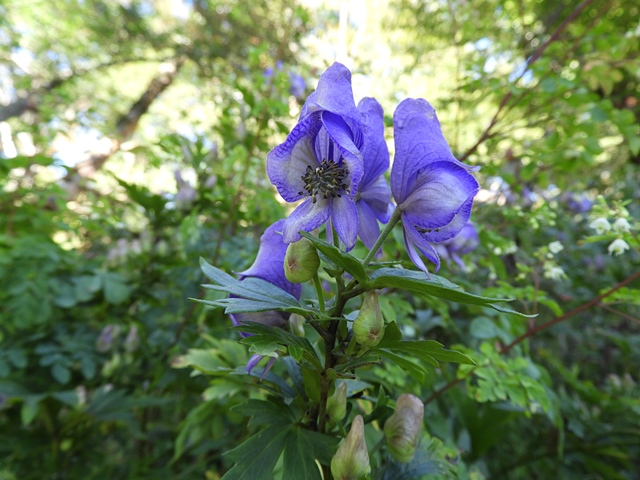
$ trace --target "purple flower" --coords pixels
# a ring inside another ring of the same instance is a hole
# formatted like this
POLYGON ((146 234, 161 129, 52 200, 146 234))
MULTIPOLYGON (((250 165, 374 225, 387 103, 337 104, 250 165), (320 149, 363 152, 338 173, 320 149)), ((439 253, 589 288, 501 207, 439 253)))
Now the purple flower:
POLYGON ((359 112, 355 105, 352 92, 350 70, 338 63, 334 63, 320 78, 317 90, 312 93, 303 106, 299 121, 283 143, 272 150, 267 157, 267 172, 270 180, 276 187, 281 196, 288 202, 304 200, 285 221, 283 227, 284 243, 291 243, 300 239, 299 230, 311 231, 330 220, 338 235, 349 251, 355 245, 358 225, 356 205, 354 199, 363 171, 361 148, 363 143, 363 135, 359 112))
POLYGON ((560 197, 565 203, 567 207, 572 213, 579 214, 587 213, 591 210, 593 203, 588 197, 585 193, 566 192, 560 197))
POLYGON ((363 98, 358 105, 358 109, 362 115, 363 135, 362 155, 364 172, 358 187, 355 199, 358 218, 358 236, 368 248, 372 248, 380 233, 377 219, 384 223, 389 222, 393 207, 390 201, 391 193, 383 174, 389 169, 389 153, 384 137, 383 109, 374 98, 363 98))
POLYGON ((461 269, 466 270, 466 266, 461 257, 474 250, 481 244, 475 227, 472 222, 468 222, 456 236, 444 242, 435 245, 434 247, 439 256, 445 259, 448 263, 451 261, 455 262, 461 269))
POLYGON ((306 91, 306 85, 305 81, 303 77, 293 72, 289 72, 289 82, 290 86, 289 91, 290 94, 300 100, 304 95, 306 91))
POLYGON ((431 244, 448 240, 460 232, 470 217, 474 197, 480 187, 470 172, 471 168, 455 159, 443 135, 434 108, 424 99, 407 99, 400 103, 394 114, 394 135, 396 150, 391 176, 391 191, 401 213, 406 248, 412 262, 423 271, 427 270, 417 251, 418 250, 436 265, 436 272, 440 265, 439 256, 431 244))
MULTIPOLYGON (((279 233, 282 229, 284 220, 279 220, 266 229, 260 240, 260 247, 254 263, 246 270, 242 272, 237 272, 241 281, 249 277, 259 278, 272 284, 286 291, 296 298, 300 298, 302 288, 300 284, 293 284, 286 279, 284 272, 284 259, 287 247, 279 233)), ((284 312, 268 311, 264 312, 236 313, 230 315, 233 325, 238 326, 248 321, 255 322, 282 329, 291 314, 284 312)), ((246 366, 249 373, 262 357, 254 355, 246 366)), ((271 360, 267 366, 267 370, 273 362, 271 360)), ((245 337, 250 334, 240 333, 245 337)))

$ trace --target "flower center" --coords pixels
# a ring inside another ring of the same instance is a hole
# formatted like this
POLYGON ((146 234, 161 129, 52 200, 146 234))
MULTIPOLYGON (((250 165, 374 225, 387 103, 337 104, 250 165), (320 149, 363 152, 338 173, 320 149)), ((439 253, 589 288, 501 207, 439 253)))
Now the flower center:
MULTIPOLYGON (((344 183, 349 172, 346 166, 341 167, 335 162, 324 159, 315 169, 308 165, 306 171, 301 177, 305 184, 305 190, 312 199, 312 203, 316 203, 316 197, 322 194, 324 199, 331 198, 340 197, 345 193, 349 193, 348 185, 344 183)), ((303 195, 302 191, 298 194, 303 195)))

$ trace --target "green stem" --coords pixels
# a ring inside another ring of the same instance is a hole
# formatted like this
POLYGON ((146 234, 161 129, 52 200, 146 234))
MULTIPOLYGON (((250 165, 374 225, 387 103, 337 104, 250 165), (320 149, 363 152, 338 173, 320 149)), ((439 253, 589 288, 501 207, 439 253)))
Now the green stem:
POLYGON ((314 287, 315 285, 317 296, 318 296, 319 308, 322 313, 326 312, 325 311, 325 304, 324 295, 322 290, 322 286, 317 272, 316 272, 313 277, 314 287))
POLYGON ((367 255, 363 261, 363 265, 366 267, 371 261, 374 257, 376 253, 380 248, 385 240, 399 221, 401 217, 401 210, 396 207, 389 221, 384 229, 376 241, 374 245, 367 255))
MULTIPOLYGON (((344 290, 344 281, 342 275, 339 275, 336 279, 337 293, 338 297, 344 290)), ((340 248, 340 242, 339 237, 336 230, 335 230, 332 225, 333 244, 338 248, 340 248)))

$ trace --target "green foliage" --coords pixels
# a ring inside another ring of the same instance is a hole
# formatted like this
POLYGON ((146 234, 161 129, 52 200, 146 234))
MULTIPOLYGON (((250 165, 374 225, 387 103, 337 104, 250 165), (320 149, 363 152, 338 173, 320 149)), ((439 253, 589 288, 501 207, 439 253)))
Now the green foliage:
POLYGON ((637 274, 640 248, 637 191, 640 144, 638 89, 638 7, 628 2, 586 2, 584 10, 563 26, 579 3, 568 1, 399 1, 366 6, 366 16, 286 1, 167 2, 68 1, 0 3, 0 479, 203 478, 321 478, 355 414, 363 415, 374 479, 445 478, 475 479, 492 478, 634 479, 638 477, 640 302, 637 274), (482 186, 473 215, 482 244, 463 258, 466 267, 445 263, 438 275, 409 271, 401 233, 395 231, 383 245, 383 259, 365 266, 363 245, 348 253, 307 233, 322 258, 325 309, 307 284, 301 301, 259 279, 238 280, 232 273, 252 263, 263 227, 286 215, 264 173, 264 155, 289 132, 304 100, 290 95, 290 71, 313 79, 336 51, 350 62, 357 97, 376 95, 384 106, 387 128, 398 98, 423 96, 437 106, 445 134, 458 158, 483 167, 477 176, 482 186), (400 394, 410 392, 426 403, 422 439, 416 457, 406 465, 395 462, 384 445, 382 428, 400 394), (375 289, 385 321, 384 339, 372 349, 361 348, 349 336, 362 293, 375 289), (299 326, 275 330, 253 323, 230 329, 227 313, 274 310, 302 316, 299 326), (347 415, 321 427, 319 406, 339 381, 347 384, 347 415), (175 64, 182 62, 165 89, 136 116, 150 89, 175 64), (599 232, 590 226, 598 217, 630 229, 599 232), (248 375, 245 366, 253 354, 267 357, 248 375), (335 334, 335 349, 325 350, 326 333, 335 334), (104 142, 113 150, 102 158, 104 142))

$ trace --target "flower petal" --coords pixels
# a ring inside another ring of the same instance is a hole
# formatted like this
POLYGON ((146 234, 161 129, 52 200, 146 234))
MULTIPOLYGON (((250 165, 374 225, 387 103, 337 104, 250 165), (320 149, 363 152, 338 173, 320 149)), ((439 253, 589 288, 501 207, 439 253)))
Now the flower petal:
MULTIPOLYGON (((246 369, 247 373, 251 373, 251 372, 265 356, 254 354, 250 359, 247 364, 246 369)), ((261 381, 266 374, 271 368, 275 362, 277 358, 270 357, 260 377, 261 381)))
POLYGON ((374 98, 366 97, 361 100, 358 105, 358 109, 361 114, 364 139, 362 150, 362 155, 364 171, 360 186, 360 190, 364 190, 375 181, 381 175, 388 170, 390 162, 388 148, 384 136, 384 122, 383 118, 384 114, 381 106, 374 98))
POLYGON ((377 178, 377 180, 359 193, 360 199, 366 203, 379 220, 383 223, 387 223, 389 220, 393 210, 393 206, 390 201, 391 193, 386 179, 382 175, 377 178))
POLYGON ((357 237, 358 227, 358 219, 357 210, 354 201, 349 197, 344 196, 332 199, 332 213, 331 217, 332 223, 340 239, 345 245, 347 251, 351 250, 355 245, 357 237))
MULTIPOLYGON (((346 163, 349 171, 350 187, 350 195, 354 197, 363 173, 362 156, 358 146, 354 142, 354 137, 351 128, 341 117, 329 112, 322 112, 322 121, 327 133, 333 142, 334 146, 338 148, 344 163, 346 163)), ((335 153, 333 153, 333 160, 337 160, 335 153)))
POLYGON ((419 251, 435 264, 435 271, 437 272, 440 267, 440 260, 438 255, 432 245, 430 245, 410 223, 405 221, 403 213, 403 227, 405 238, 405 244, 410 258, 415 265, 426 273, 429 274, 424 264, 415 250, 416 246, 419 251))
POLYGON ((301 285, 289 282, 286 278, 284 272, 284 258, 286 253, 287 245, 283 240, 283 236, 279 233, 283 230, 285 220, 279 220, 267 228, 260 239, 260 246, 255 260, 251 266, 246 270, 236 273, 244 277, 257 277, 273 284, 289 293, 299 299, 301 294, 301 285))
POLYGON ((455 159, 444 137, 434 109, 428 102, 422 99, 406 99, 399 104, 394 114, 394 135, 396 151, 391 176, 391 187, 393 195, 398 204, 404 202, 410 193, 408 189, 420 169, 432 162, 441 161, 449 161, 468 170, 474 170, 455 159))
POLYGON ((271 182, 275 185, 281 196, 288 202, 294 202, 308 195, 304 190, 305 185, 302 177, 305 173, 308 165, 314 168, 318 165, 314 149, 314 140, 322 126, 320 113, 309 117, 297 124, 290 133, 285 141, 269 152, 267 156, 267 173, 271 182))
POLYGON ((298 232, 302 230, 309 232, 317 228, 327 221, 331 214, 331 199, 318 199, 314 204, 311 199, 307 199, 293 211, 291 215, 284 221, 283 230, 283 239, 285 243, 292 243, 302 238, 298 232))
POLYGON ((377 221, 376 216, 366 202, 360 199, 356 204, 358 219, 358 236, 366 246, 371 250, 380 234, 380 229, 377 221))
POLYGON ((468 221, 470 217, 473 204, 473 199, 471 196, 461 207, 459 211, 454 216, 450 222, 446 225, 430 232, 426 232, 422 233, 422 237, 429 242, 442 242, 454 238, 462 229, 468 221))
POLYGON ((310 94, 302 109, 300 117, 301 121, 314 112, 321 111, 328 111, 346 118, 358 120, 359 116, 353 96, 353 92, 351 82, 351 73, 348 68, 341 64, 336 62, 327 69, 320 77, 317 88, 314 92, 310 94))
MULTIPOLYGON (((403 203, 399 205, 403 212, 404 217, 415 226, 426 229, 439 229, 449 224, 462 207, 472 201, 479 188, 478 181, 463 168, 451 162, 435 162, 428 165, 416 175, 415 181, 410 185, 411 190, 403 203)), ((468 218, 459 226, 460 230, 468 218)))

